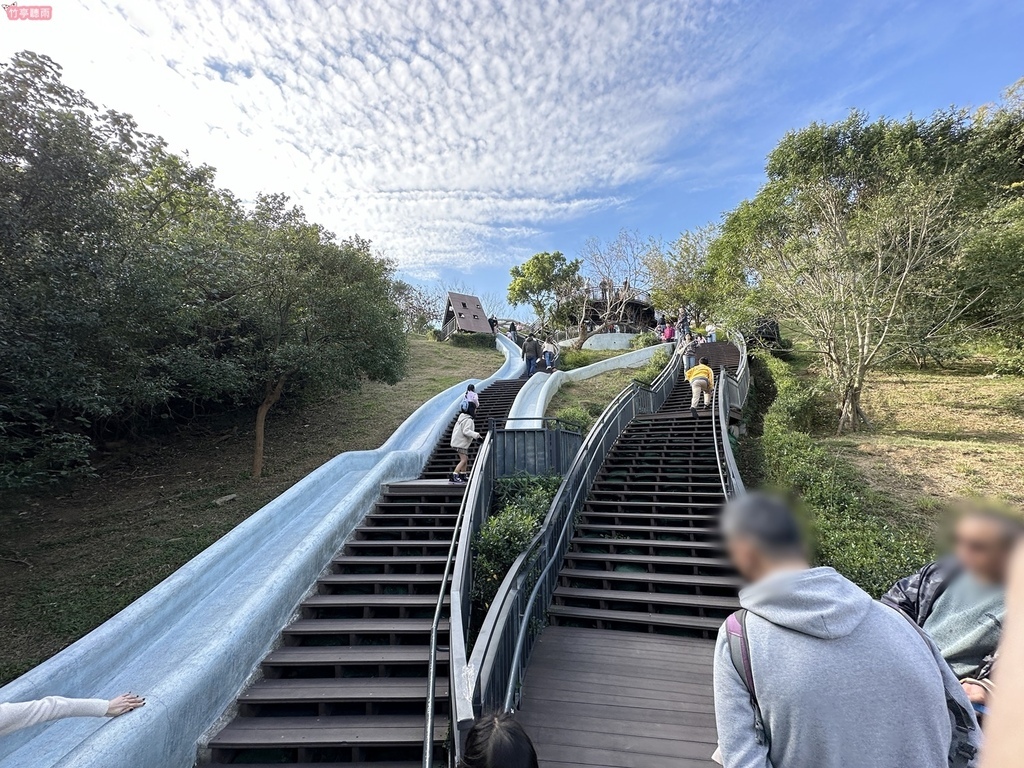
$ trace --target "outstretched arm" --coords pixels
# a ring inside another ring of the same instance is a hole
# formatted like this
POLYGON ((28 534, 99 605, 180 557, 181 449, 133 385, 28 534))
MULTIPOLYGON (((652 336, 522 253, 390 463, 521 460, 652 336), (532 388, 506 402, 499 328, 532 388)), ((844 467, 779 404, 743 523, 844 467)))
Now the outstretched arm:
POLYGON ((34 725, 60 719, 76 717, 115 717, 144 705, 145 700, 131 693, 120 696, 112 700, 96 699, 75 699, 53 696, 34 701, 10 703, 0 703, 0 736, 34 725))

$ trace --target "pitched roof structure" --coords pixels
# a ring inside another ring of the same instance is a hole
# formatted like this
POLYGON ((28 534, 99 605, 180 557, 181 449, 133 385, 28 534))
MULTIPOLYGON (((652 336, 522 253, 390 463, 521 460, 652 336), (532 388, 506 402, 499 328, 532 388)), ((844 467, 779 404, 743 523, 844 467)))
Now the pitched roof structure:
POLYGON ((475 296, 453 292, 449 292, 444 321, 445 326, 454 318, 456 322, 456 328, 461 331, 472 332, 491 333, 488 317, 482 307, 481 300, 475 296))

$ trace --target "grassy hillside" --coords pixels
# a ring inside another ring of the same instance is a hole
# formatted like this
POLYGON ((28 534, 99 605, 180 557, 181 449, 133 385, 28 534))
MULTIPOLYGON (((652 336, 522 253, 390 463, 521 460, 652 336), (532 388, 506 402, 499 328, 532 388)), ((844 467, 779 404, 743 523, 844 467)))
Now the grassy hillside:
POLYGON ((42 493, 0 498, 0 684, 18 675, 74 641, 130 603, 265 504, 328 459, 344 451, 377 448, 409 414, 430 397, 464 379, 488 377, 500 364, 503 356, 495 350, 461 349, 413 338, 408 377, 393 387, 374 383, 314 404, 297 404, 271 412, 267 426, 266 478, 255 482, 249 477, 252 443, 251 414, 234 414, 198 424, 189 432, 164 441, 130 445, 103 460, 99 477, 42 493), (213 500, 232 494, 238 499, 218 506, 213 500))
POLYGON ((875 595, 934 555, 936 527, 948 507, 962 497, 991 497, 1019 506, 1024 496, 1024 449, 1019 438, 1024 427, 1024 378, 993 376, 991 361, 971 359, 939 371, 895 370, 874 375, 865 400, 874 429, 836 438, 830 401, 821 395, 807 356, 796 354, 788 363, 761 354, 753 361, 754 386, 748 408, 749 436, 742 441, 740 457, 749 486, 763 484, 795 494, 803 503, 816 527, 818 562, 838 568, 875 595))
POLYGON ((996 498, 1024 508, 1024 378, 996 375, 987 360, 976 359, 960 362, 945 370, 902 370, 874 376, 865 394, 875 431, 826 441, 837 453, 855 464, 871 486, 893 494, 906 508, 928 510, 948 499, 973 495, 996 498))
POLYGON ((587 430, 617 394, 625 388, 636 374, 638 369, 616 369, 583 381, 564 384, 551 400, 544 415, 551 417, 559 417, 579 424, 587 430))

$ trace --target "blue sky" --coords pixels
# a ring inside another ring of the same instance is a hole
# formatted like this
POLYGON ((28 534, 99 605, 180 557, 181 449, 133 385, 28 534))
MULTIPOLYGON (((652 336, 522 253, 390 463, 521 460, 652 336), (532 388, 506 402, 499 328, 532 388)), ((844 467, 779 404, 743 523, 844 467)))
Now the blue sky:
POLYGON ((55 18, 49 22, 0 22, 0 55, 27 48, 48 54, 64 65, 67 79, 102 104, 135 114, 143 129, 165 136, 174 148, 219 168, 219 181, 247 200, 260 191, 284 191, 336 233, 366 235, 411 278, 456 281, 481 292, 503 292, 510 265, 539 250, 559 249, 572 256, 588 236, 611 237, 622 227, 671 240, 684 229, 710 222, 758 190, 766 154, 786 131, 813 122, 840 119, 854 106, 876 115, 926 114, 952 104, 975 106, 991 101, 1024 74, 1024 3, 1012 0, 804 2, 561 0, 189 0, 177 4, 150 0, 51 0, 55 18))

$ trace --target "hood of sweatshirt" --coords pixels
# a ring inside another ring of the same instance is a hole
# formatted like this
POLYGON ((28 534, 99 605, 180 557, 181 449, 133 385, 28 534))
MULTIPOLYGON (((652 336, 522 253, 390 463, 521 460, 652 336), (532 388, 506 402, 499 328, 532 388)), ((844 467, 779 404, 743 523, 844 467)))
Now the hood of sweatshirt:
POLYGON ((860 624, 874 602, 868 594, 829 566, 811 569, 777 572, 743 589, 739 596, 742 607, 776 625, 788 628, 817 638, 832 639, 847 636, 860 624))

